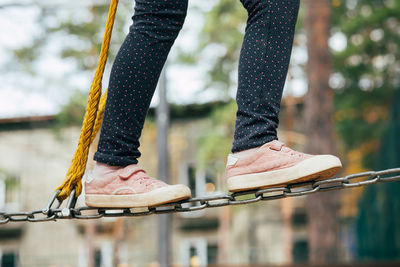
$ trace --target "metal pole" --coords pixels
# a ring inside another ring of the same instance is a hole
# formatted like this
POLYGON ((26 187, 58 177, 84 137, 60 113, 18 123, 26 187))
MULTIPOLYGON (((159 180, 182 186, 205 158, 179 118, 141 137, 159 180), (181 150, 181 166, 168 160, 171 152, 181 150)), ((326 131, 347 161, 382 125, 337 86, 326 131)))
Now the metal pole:
MULTIPOLYGON (((168 142, 169 110, 166 94, 167 88, 166 69, 167 63, 166 63, 160 75, 159 84, 159 103, 156 110, 158 154, 158 178, 167 183, 169 179, 168 156, 168 142)), ((158 260, 160 264, 159 267, 169 267, 169 246, 170 238, 169 233, 171 217, 167 214, 160 214, 158 217, 158 260)))

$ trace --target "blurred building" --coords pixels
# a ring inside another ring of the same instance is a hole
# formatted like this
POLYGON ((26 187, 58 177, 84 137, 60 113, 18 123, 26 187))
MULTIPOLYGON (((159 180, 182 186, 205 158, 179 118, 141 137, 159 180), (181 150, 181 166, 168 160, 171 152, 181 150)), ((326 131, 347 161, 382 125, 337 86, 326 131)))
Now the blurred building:
MULTIPOLYGON (((307 261, 308 250, 307 241, 307 218, 304 206, 304 197, 293 199, 278 200, 241 206, 215 208, 188 213, 173 214, 170 252, 174 266, 199 266, 227 264, 243 265, 248 264, 288 264, 307 261)), ((36 223, 10 223, 0 226, 0 252, 1 266, 156 266, 157 252, 157 225, 156 214, 147 217, 127 218, 105 218, 87 221, 71 220, 60 220, 56 222, 36 223)), ((80 128, 75 126, 56 127, 53 116, 6 119, 0 120, 0 210, 13 211, 39 210, 44 207, 56 187, 61 183, 68 167, 78 140, 80 128)), ((190 186, 194 196, 204 196, 226 192, 223 172, 198 168, 198 138, 204 135, 213 125, 207 116, 212 106, 205 106, 194 111, 189 107, 183 111, 184 116, 172 120, 169 137, 171 183, 183 183, 190 186)), ((154 177, 157 173, 156 126, 148 120, 145 126, 141 142, 142 156, 139 163, 154 177)), ((291 131, 295 120, 287 124, 283 123, 279 138, 296 146, 301 146, 303 137, 291 131)), ((77 205, 85 205, 81 198, 77 205)))

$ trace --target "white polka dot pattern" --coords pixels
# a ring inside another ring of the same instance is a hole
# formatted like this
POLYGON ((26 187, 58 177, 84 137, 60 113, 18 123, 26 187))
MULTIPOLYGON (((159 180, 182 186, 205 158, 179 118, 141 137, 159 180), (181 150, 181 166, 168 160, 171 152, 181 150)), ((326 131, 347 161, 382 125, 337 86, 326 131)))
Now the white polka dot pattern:
MULTIPOLYGON (((144 121, 162 69, 171 48, 183 25, 187 12, 188 0, 136 0, 135 11, 132 17, 133 23, 117 55, 112 67, 108 89, 108 95, 98 149, 93 158, 97 161, 115 166, 124 166, 137 163, 140 156, 139 147, 139 140, 143 127, 144 121)), ((299 0, 240 0, 248 12, 248 17, 245 34, 239 61, 239 82, 237 97, 238 108, 233 147, 233 152, 259 146, 276 138, 281 97, 289 63, 299 4, 299 0)))

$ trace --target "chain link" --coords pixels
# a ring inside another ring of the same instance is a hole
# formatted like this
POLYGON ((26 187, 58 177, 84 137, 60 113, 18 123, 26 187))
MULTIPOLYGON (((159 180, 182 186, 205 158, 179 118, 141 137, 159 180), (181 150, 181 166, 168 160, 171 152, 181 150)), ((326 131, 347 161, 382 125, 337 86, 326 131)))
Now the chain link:
POLYGON ((293 184, 287 186, 256 190, 252 190, 227 194, 223 194, 193 198, 173 203, 139 209, 135 208, 95 208, 86 206, 75 208, 77 200, 75 196, 75 190, 72 191, 64 208, 60 208, 62 203, 58 201, 54 208, 52 208, 60 190, 56 191, 52 196, 48 204, 41 210, 37 210, 29 212, 21 212, 7 213, 0 210, 0 224, 5 224, 9 222, 24 222, 22 221, 34 222, 55 221, 59 219, 98 219, 104 217, 130 217, 145 216, 153 214, 159 214, 181 212, 189 212, 196 211, 208 208, 220 207, 230 205, 237 205, 253 203, 260 201, 279 199, 289 197, 302 196, 318 192, 363 186, 372 184, 385 182, 400 181, 400 168, 394 168, 380 171, 371 171, 353 174, 338 178, 334 178, 318 181, 293 184))

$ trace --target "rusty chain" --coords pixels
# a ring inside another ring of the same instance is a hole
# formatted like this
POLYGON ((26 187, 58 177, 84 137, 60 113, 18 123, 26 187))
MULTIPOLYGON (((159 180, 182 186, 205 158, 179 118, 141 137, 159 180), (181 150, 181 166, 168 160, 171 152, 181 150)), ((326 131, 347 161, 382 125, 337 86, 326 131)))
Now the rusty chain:
POLYGON ((302 196, 318 192, 363 186, 378 183, 396 181, 400 181, 400 168, 395 168, 379 171, 371 171, 347 175, 343 177, 303 183, 292 184, 287 186, 256 190, 247 191, 193 198, 173 203, 139 209, 133 208, 95 208, 86 206, 75 208, 77 200, 74 189, 66 203, 65 207, 61 208, 62 202, 58 201, 53 208, 53 205, 60 191, 59 190, 54 193, 45 208, 28 212, 20 212, 8 213, 0 210, 0 224, 5 224, 9 222, 20 222, 24 221, 33 222, 56 221, 58 219, 96 219, 104 217, 119 217, 123 216, 130 217, 142 216, 155 214, 196 211, 208 208, 254 203, 260 201, 271 200, 297 196, 302 196))

